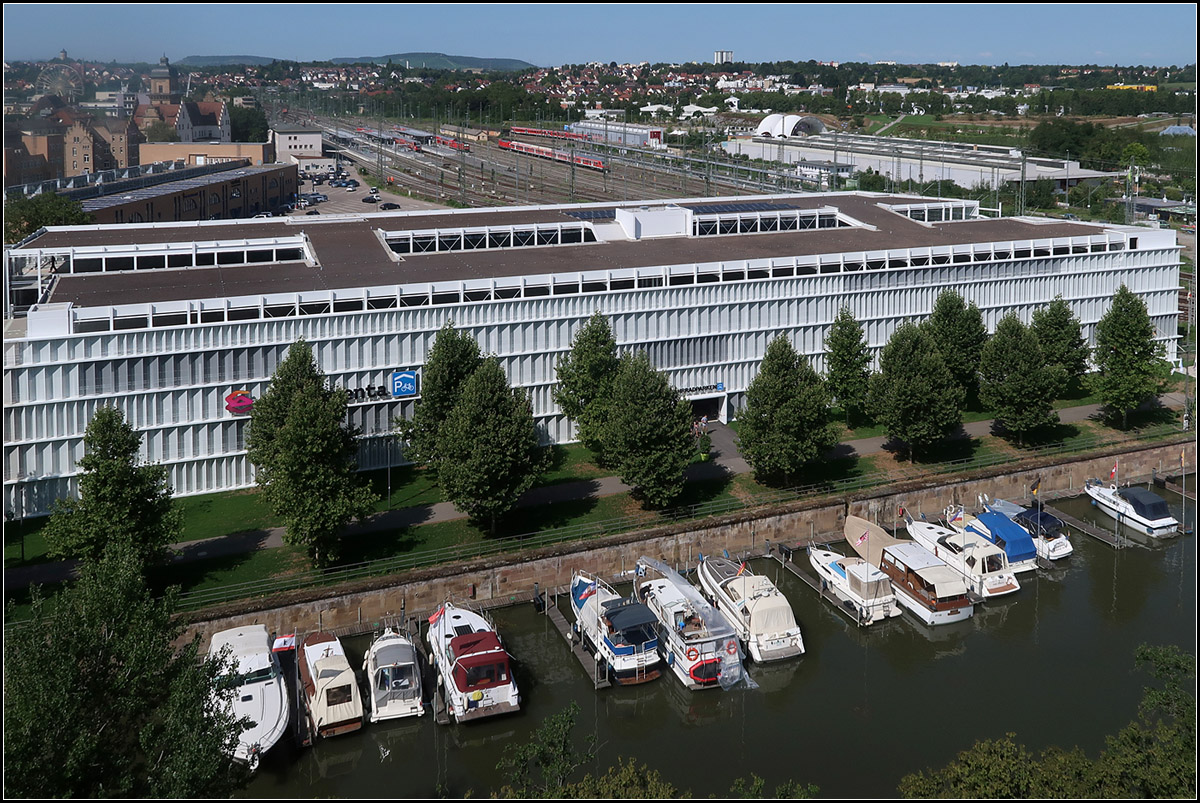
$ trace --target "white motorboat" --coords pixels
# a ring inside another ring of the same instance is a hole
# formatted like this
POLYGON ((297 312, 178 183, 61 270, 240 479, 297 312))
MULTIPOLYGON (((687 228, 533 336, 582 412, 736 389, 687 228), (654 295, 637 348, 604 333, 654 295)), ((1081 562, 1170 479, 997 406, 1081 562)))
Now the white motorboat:
POLYGON ((750 572, 744 563, 736 563, 726 557, 701 557, 696 573, 702 588, 716 604, 719 610, 733 627, 753 660, 760 663, 791 658, 804 653, 803 639, 790 605, 784 596, 767 577, 750 572))
POLYGON ((650 681, 659 677, 661 660, 658 653, 657 618, 647 606, 635 599, 623 598, 599 578, 575 571, 571 583, 571 605, 576 621, 575 627, 587 647, 606 665, 609 677, 618 685, 632 685, 650 681))
POLYGON ((1099 480, 1087 480, 1085 491, 1092 499, 1094 505, 1118 522, 1153 537, 1169 537, 1179 534, 1179 522, 1171 516, 1167 502, 1155 494, 1145 489, 1133 487, 1118 487, 1114 482, 1106 485, 1099 480))
POLYGON ((510 658, 492 624, 484 616, 446 601, 429 619, 428 640, 449 715, 458 723, 519 711, 520 697, 512 672, 510 658))
POLYGON ((637 598, 648 606, 657 618, 660 648, 676 677, 690 690, 719 687, 729 689, 744 678, 748 681, 742 662, 742 653, 736 632, 720 612, 705 600, 699 592, 670 567, 658 560, 643 557, 638 560, 638 572, 647 568, 655 570, 662 578, 640 582, 637 587, 637 598))
POLYGON ((948 624, 968 619, 974 612, 966 584, 960 575, 918 543, 896 539, 874 524, 857 516, 847 516, 844 532, 845 538, 863 558, 887 575, 898 602, 925 623, 931 625, 948 624))
POLYGON ((253 625, 214 633, 209 650, 210 659, 228 650, 231 661, 231 673, 220 680, 217 696, 229 705, 236 719, 250 719, 252 726, 239 734, 233 757, 247 764, 253 772, 257 767, 261 756, 268 752, 284 735, 291 718, 286 682, 282 675, 265 625, 253 625))
POLYGON ((386 628, 372 643, 364 659, 363 669, 365 680, 369 688, 368 700, 370 709, 369 721, 373 723, 385 720, 413 716, 421 716, 425 713, 420 669, 416 649, 410 639, 391 628, 386 628))
POLYGON ((951 523, 953 529, 978 535, 1004 551, 1011 571, 1015 573, 1034 571, 1037 566, 1037 551, 1031 535, 1024 529, 1002 514, 987 509, 975 516, 965 515, 961 507, 953 507, 946 509, 946 521, 951 523))
POLYGON ((865 626, 884 619, 900 615, 901 611, 891 587, 889 577, 860 557, 848 557, 828 549, 823 549, 810 545, 807 550, 810 562, 822 582, 822 586, 829 589, 839 601, 853 612, 858 623, 865 626))
POLYGON ((1004 551, 977 534, 952 530, 946 527, 906 517, 907 528, 913 539, 961 576, 969 590, 985 600, 1016 592, 1021 587, 1010 568, 1004 551))
POLYGON ((988 509, 1006 516, 1027 531, 1032 538, 1039 558, 1049 561, 1060 560, 1073 554, 1073 547, 1067 535, 1064 523, 1053 515, 1037 509, 1028 509, 1005 500, 995 499, 986 504, 988 509))
POLYGON ((297 657, 300 664, 301 679, 311 734, 325 738, 358 731, 363 725, 363 707, 358 682, 340 641, 330 633, 319 632, 305 637, 297 657))

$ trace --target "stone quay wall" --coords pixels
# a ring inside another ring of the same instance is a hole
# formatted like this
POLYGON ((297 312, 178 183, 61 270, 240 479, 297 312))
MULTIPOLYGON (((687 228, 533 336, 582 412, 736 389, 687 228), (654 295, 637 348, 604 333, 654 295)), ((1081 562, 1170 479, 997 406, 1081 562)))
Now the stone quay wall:
POLYGON ((427 616, 446 600, 489 607, 532 600, 535 584, 541 591, 562 591, 568 586, 574 570, 579 569, 615 581, 631 578, 639 556, 655 557, 679 569, 693 568, 701 554, 761 555, 780 543, 792 547, 841 540, 845 517, 852 514, 890 528, 897 525, 900 507, 913 514, 939 515, 950 503, 976 507, 979 494, 1010 500, 1028 499, 1030 486, 1040 478, 1039 494, 1043 499, 1075 495, 1089 478, 1108 478, 1115 462, 1119 462, 1119 481, 1137 483, 1179 472, 1181 450, 1190 474, 1196 465, 1195 441, 1122 450, 1117 446, 1099 455, 1053 465, 1041 465, 1013 470, 1011 466, 951 479, 933 478, 857 493, 844 498, 801 501, 540 549, 423 569, 338 587, 289 592, 264 600, 248 600, 192 614, 181 642, 199 634, 205 651, 212 633, 251 624, 265 624, 271 633, 286 634, 327 630, 343 634, 370 632, 403 616, 427 616))

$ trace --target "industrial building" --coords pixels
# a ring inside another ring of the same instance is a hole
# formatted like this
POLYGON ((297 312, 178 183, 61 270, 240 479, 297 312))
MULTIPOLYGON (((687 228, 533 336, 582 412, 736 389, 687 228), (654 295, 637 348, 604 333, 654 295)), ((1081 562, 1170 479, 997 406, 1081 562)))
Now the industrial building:
POLYGON ((1083 169, 1078 161, 1030 156, 1004 146, 944 142, 828 132, 817 118, 797 115, 772 115, 762 121, 752 138, 727 141, 721 146, 730 154, 744 154, 752 158, 791 164, 808 161, 830 161, 853 164, 856 172, 872 171, 896 181, 934 182, 947 181, 969 188, 980 186, 995 188, 1009 182, 1030 181, 1045 178, 1054 181, 1058 190, 1064 191, 1084 181, 1097 182, 1125 174, 1083 169))
POLYGON ((584 322, 598 309, 608 317, 621 350, 643 350, 698 412, 726 421, 736 414, 769 342, 781 332, 822 371, 825 336, 840 308, 847 305, 864 327, 870 347, 878 351, 901 322, 926 317, 940 292, 952 288, 980 307, 989 330, 1010 310, 1029 320, 1033 311, 1062 295, 1090 335, 1122 283, 1144 300, 1170 359, 1175 354, 1180 253, 1173 231, 1033 218, 983 218, 977 202, 863 193, 833 193, 627 203, 385 213, 279 219, 50 228, 7 251, 4 362, 4 507, 18 518, 47 512, 55 499, 72 492, 85 429, 97 406, 117 405, 143 437, 145 459, 167 466, 177 495, 247 488, 255 480, 244 449, 248 416, 292 342, 309 340, 322 370, 350 395, 349 421, 362 429, 360 467, 377 468, 403 461, 399 447, 388 436, 393 417, 411 415, 420 393, 420 371, 439 329, 449 321, 499 357, 513 386, 528 389, 545 442, 570 441, 574 430, 554 402, 555 364, 584 322), (11 298, 19 290, 31 300, 27 314, 11 298))

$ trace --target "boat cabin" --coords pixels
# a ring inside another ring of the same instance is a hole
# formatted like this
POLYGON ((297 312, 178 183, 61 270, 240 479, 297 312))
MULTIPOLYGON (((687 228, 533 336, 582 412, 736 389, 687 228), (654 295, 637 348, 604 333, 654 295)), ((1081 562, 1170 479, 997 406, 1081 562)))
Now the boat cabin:
POLYGON ((891 578, 893 586, 906 590, 919 599, 932 610, 941 610, 957 608, 970 604, 967 594, 967 589, 961 578, 941 561, 916 544, 898 544, 884 549, 880 562, 880 569, 891 578))
POLYGON ((455 636, 450 642, 447 657, 452 662, 455 685, 460 692, 467 693, 507 685, 511 682, 511 673, 508 656, 495 632, 484 631, 455 636))
POLYGON ((1123 499, 1130 504, 1137 515, 1150 522, 1172 518, 1167 502, 1156 494, 1141 488, 1129 487, 1120 489, 1116 492, 1123 499))
POLYGON ((419 678, 414 647, 397 644, 385 646, 379 649, 375 657, 376 665, 373 681, 375 690, 379 692, 399 692, 419 689, 419 678))
POLYGON ((653 612, 645 605, 633 600, 619 599, 609 601, 603 604, 602 617, 607 631, 606 635, 616 647, 626 646, 637 647, 655 639, 654 625, 658 622, 653 612))

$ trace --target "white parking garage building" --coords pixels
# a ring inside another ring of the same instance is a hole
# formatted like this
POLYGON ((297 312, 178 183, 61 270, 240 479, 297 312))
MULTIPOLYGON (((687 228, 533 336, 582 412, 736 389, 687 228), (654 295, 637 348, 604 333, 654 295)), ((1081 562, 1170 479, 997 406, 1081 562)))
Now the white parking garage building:
POLYGON ((552 399, 556 360, 588 317, 598 309, 608 316, 621 349, 643 349, 700 412, 726 420, 736 413, 770 339, 783 332, 821 370, 824 338, 840 307, 847 305, 864 325, 871 347, 881 349, 900 322, 927 317, 938 294, 952 288, 980 306, 990 330, 1011 309, 1028 321, 1033 310, 1063 295, 1090 334, 1121 283, 1144 299, 1169 357, 1174 358, 1180 252, 1172 231, 1027 218, 981 219, 976 202, 847 193, 358 215, 244 221, 50 228, 7 251, 4 371, 4 484, 6 509, 18 518, 47 512, 55 498, 71 493, 86 424, 98 405, 117 405, 143 437, 145 458, 167 466, 177 495, 245 488, 254 483, 244 446, 248 415, 290 344, 302 337, 312 343, 322 371, 351 394, 350 421, 362 429, 360 466, 374 469, 403 458, 387 436, 392 418, 410 415, 419 396, 421 367, 439 329, 449 320, 500 358, 513 385, 528 389, 546 442, 569 441, 574 431, 552 399))

